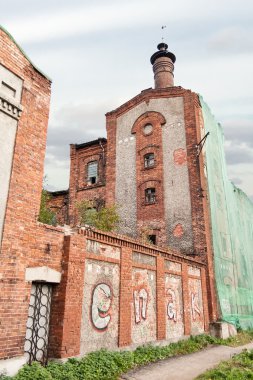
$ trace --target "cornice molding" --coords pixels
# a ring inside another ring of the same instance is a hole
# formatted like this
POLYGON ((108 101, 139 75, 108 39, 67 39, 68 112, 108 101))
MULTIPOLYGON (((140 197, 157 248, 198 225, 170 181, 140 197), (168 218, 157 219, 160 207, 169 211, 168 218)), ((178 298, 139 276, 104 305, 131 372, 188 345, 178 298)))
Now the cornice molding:
POLYGON ((0 111, 1 111, 13 118, 17 120, 19 120, 20 117, 23 110, 23 108, 21 104, 17 103, 12 99, 11 99, 1 92, 0 93, 0 111))

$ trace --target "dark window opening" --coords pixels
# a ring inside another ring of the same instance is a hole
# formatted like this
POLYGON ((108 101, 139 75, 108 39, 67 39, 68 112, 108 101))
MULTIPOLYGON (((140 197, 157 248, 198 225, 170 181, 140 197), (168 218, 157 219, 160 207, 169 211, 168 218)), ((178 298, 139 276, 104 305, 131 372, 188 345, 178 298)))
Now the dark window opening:
POLYGON ((149 242, 155 245, 156 245, 156 235, 155 235, 151 234, 153 235, 148 235, 148 238, 149 242))
POLYGON ((97 161, 93 161, 93 162, 88 163, 87 168, 87 181, 89 185, 96 184, 98 181, 98 163, 97 161))
POLYGON ((146 204, 152 204, 156 202, 156 195, 155 188, 149 188, 145 190, 145 200, 146 204))
POLYGON ((144 167, 147 168, 153 167, 155 163, 154 157, 154 153, 148 153, 150 154, 146 154, 144 157, 144 167))

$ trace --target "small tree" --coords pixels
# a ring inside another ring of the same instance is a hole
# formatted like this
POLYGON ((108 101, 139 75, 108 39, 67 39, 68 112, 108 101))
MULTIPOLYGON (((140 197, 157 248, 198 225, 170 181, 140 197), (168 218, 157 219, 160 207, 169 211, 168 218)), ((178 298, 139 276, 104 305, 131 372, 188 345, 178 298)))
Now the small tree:
POLYGON ((40 210, 39 214, 38 221, 42 223, 51 225, 55 226, 57 222, 55 213, 47 207, 47 203, 50 199, 50 194, 44 189, 42 189, 41 199, 40 210))
POLYGON ((78 210, 80 220, 80 224, 83 225, 87 224, 103 231, 111 231, 115 230, 119 221, 119 216, 117 210, 117 206, 114 205, 106 207, 105 206, 101 206, 97 208, 94 207, 94 203, 91 201, 82 200, 84 201, 79 202, 76 206, 78 210))

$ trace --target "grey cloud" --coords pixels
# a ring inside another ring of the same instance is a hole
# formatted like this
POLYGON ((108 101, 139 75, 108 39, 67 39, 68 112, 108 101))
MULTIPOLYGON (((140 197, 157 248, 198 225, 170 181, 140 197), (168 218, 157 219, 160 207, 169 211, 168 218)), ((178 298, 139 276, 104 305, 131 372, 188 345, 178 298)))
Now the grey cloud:
POLYGON ((235 144, 245 143, 247 145, 252 148, 253 148, 253 120, 251 119, 245 119, 239 120, 234 119, 236 120, 225 121, 223 122, 223 126, 225 135, 225 139, 231 141, 235 144))
POLYGON ((253 150, 251 151, 242 146, 238 145, 231 145, 233 146, 225 147, 225 149, 226 161, 228 165, 236 165, 244 163, 253 163, 253 150))
POLYGON ((230 25, 224 28, 224 27, 212 34, 210 38, 208 43, 208 47, 212 50, 224 54, 233 53, 231 54, 245 53, 243 52, 249 53, 249 51, 253 51, 253 41, 251 36, 253 32, 252 27, 252 19, 250 24, 234 26, 230 25))
POLYGON ((69 167, 69 143, 83 143, 99 137, 105 137, 106 134, 104 126, 105 122, 105 109, 108 109, 106 104, 90 105, 84 104, 80 104, 75 106, 68 105, 63 107, 54 114, 54 124, 49 123, 47 146, 45 165, 45 173, 48 174, 50 185, 58 189, 64 187, 66 187, 69 167))
POLYGON ((241 178, 235 177, 233 177, 230 179, 231 181, 232 182, 237 186, 241 185, 243 182, 241 178))

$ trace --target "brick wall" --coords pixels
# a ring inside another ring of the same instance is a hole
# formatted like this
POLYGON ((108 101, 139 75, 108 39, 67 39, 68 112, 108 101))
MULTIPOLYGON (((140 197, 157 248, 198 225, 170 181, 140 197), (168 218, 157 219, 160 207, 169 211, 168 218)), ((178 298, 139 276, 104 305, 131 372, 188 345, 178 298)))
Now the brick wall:
POLYGON ((107 155, 107 148, 106 139, 99 139, 93 142, 76 145, 71 145, 70 158, 71 162, 70 167, 69 203, 69 220, 71 225, 75 225, 78 224, 78 215, 76 207, 77 203, 83 200, 105 200, 106 184, 106 180, 105 171, 107 155), (98 161, 98 182, 92 185, 87 182, 87 164, 93 161, 98 161))
MULTIPOLYGON (((27 267, 46 266, 61 272, 61 259, 63 248, 63 233, 61 229, 52 228, 38 224, 37 219, 39 213, 47 130, 51 82, 33 66, 14 41, 4 30, 0 29, 0 64, 13 74, 22 79, 22 93, 21 100, 22 112, 17 124, 8 195, 5 216, 1 248, 0 291, 0 358, 7 358, 23 354, 25 332, 30 295, 31 283, 25 282, 25 272, 27 267)), ((2 125, 0 125, 0 133, 2 133, 2 125)))
POLYGON ((188 259, 177 251, 161 249, 151 245, 144 245, 135 240, 111 233, 104 233, 100 231, 80 229, 77 234, 66 237, 66 248, 64 258, 64 278, 54 296, 53 316, 51 327, 51 356, 58 357, 67 357, 81 354, 104 347, 112 349, 124 346, 138 345, 157 340, 179 340, 183 335, 198 334, 208 330, 209 322, 206 285, 206 267, 199 259, 188 259))
POLYGON ((49 198, 47 201, 47 206, 50 210, 54 212, 56 217, 57 225, 61 225, 68 224, 69 222, 69 217, 68 213, 69 205, 69 194, 68 190, 64 191, 61 191, 49 192, 49 198))

